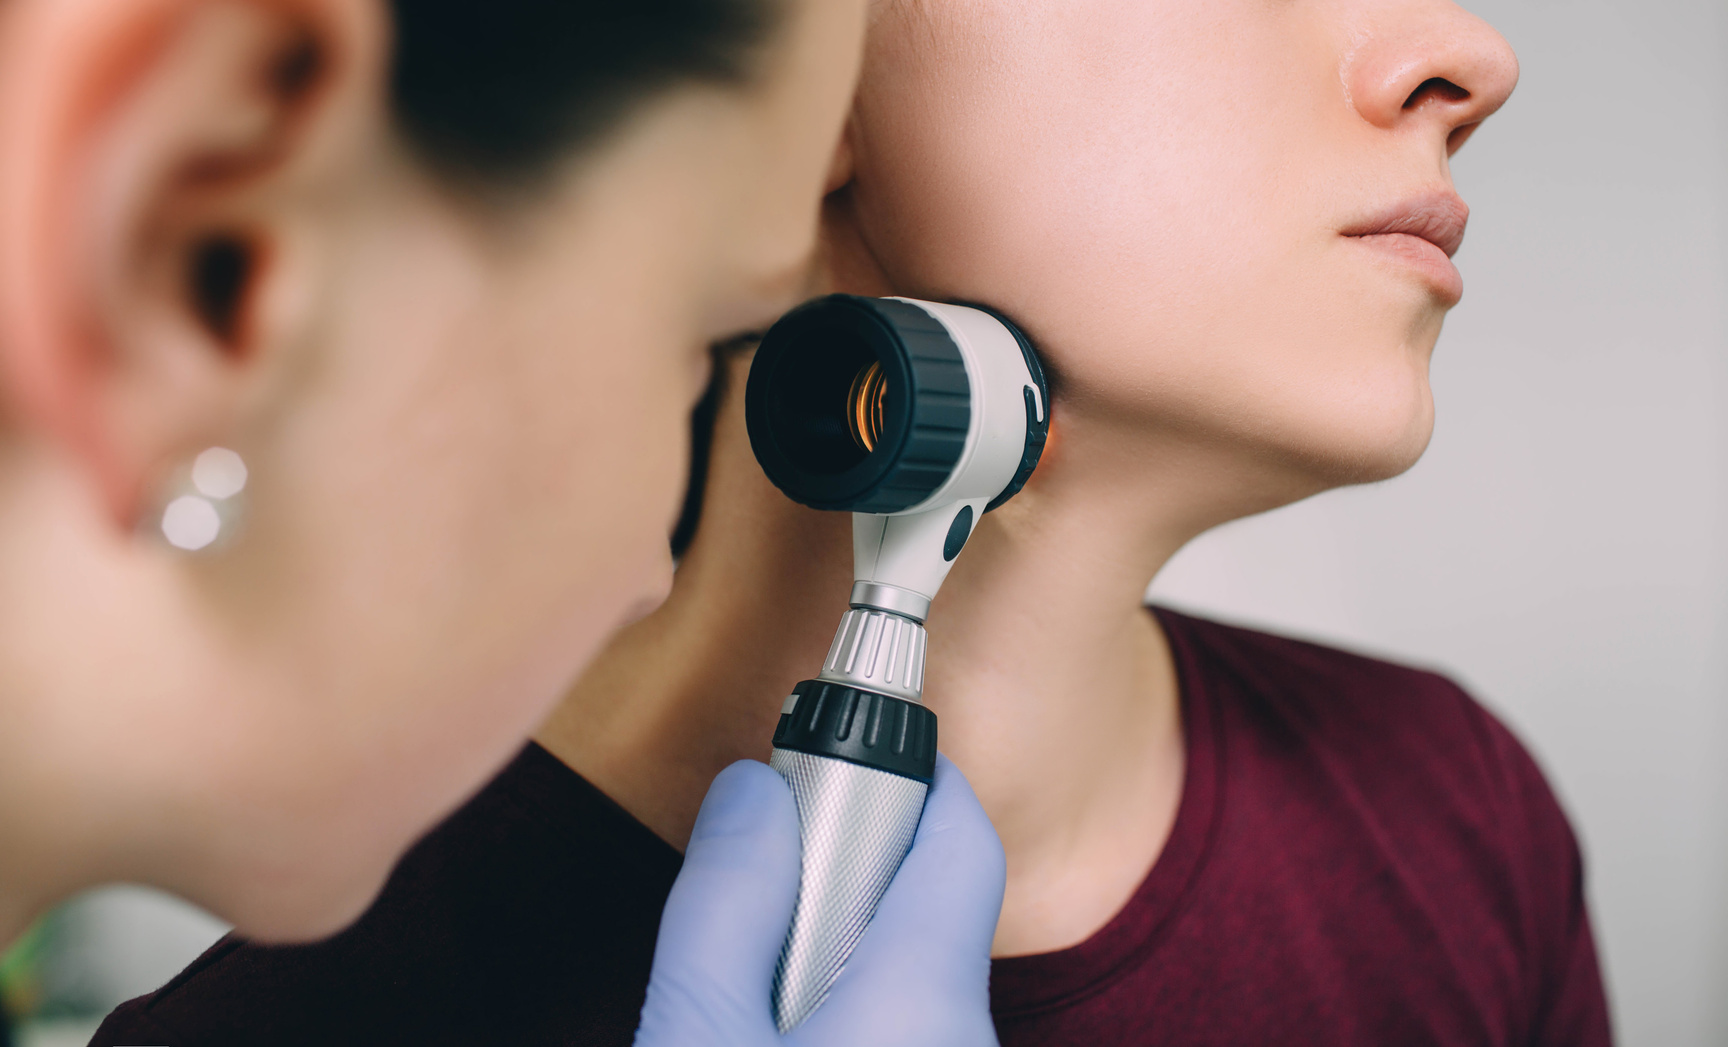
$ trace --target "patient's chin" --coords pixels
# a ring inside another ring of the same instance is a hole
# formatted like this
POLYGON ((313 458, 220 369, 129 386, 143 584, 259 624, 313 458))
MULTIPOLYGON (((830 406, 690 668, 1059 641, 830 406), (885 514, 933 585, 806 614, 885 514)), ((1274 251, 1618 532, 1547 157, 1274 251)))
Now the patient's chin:
POLYGON ((1322 436, 1303 457, 1334 486, 1370 483, 1396 477, 1413 467, 1428 448, 1433 431, 1434 409, 1426 378, 1399 394, 1370 398, 1351 404, 1352 409, 1315 420, 1322 436))

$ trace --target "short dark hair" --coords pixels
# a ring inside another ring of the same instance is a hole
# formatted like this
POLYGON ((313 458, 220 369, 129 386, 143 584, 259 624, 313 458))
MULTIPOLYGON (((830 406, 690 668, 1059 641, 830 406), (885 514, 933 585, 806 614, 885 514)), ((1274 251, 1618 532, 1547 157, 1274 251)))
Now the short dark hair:
POLYGON ((521 178, 539 173, 565 154, 592 144, 618 125, 637 105, 682 82, 736 84, 750 79, 760 49, 782 22, 783 0, 391 0, 395 34, 391 95, 395 116, 411 142, 436 167, 473 179, 521 178))
MULTIPOLYGON (((596 143, 646 100, 681 83, 742 84, 750 79, 760 51, 784 19, 784 0, 391 0, 396 32, 390 94, 395 117, 411 143, 435 168, 466 181, 517 181, 536 176, 566 155, 596 143)), ((716 414, 725 390, 726 358, 750 343, 720 345, 710 386, 691 416, 691 472, 680 519, 671 538, 674 555, 680 557, 693 539, 700 516, 716 414)))

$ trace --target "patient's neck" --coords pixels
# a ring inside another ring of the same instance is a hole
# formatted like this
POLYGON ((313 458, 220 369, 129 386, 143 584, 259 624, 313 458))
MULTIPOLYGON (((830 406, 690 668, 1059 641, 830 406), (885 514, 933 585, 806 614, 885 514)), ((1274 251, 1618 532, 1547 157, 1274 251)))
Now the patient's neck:
POLYGON ((1046 951, 1080 942, 1105 923, 1129 896, 1164 845, 1181 795, 1183 753, 1174 670, 1161 631, 1141 605, 1146 584, 1181 541, 1157 542, 1144 533, 1146 514, 1121 502, 1144 494, 1056 470, 984 520, 931 609, 926 701, 938 713, 941 747, 968 776, 1004 841, 1010 878, 994 950, 999 956, 1046 951))
MULTIPOLYGON (((1141 605, 1143 588, 1166 559, 1206 523, 1158 511, 1159 486, 1141 466, 1089 453, 1085 463, 1063 458, 1085 434, 1071 432, 1053 443, 1052 458, 1020 496, 983 520, 930 611, 926 701, 939 715, 941 748, 964 770, 1003 838, 1009 861, 1009 887, 996 943, 997 955, 1047 951, 1082 941, 1119 909, 1160 852, 1179 803, 1184 758, 1175 677, 1161 631, 1141 605)), ((666 839, 682 847, 712 775, 738 757, 766 758, 782 701, 795 682, 815 675, 846 605, 851 579, 849 517, 795 507, 770 487, 750 458, 737 403, 719 421, 703 521, 667 604, 613 643, 541 732, 540 741, 666 839)))

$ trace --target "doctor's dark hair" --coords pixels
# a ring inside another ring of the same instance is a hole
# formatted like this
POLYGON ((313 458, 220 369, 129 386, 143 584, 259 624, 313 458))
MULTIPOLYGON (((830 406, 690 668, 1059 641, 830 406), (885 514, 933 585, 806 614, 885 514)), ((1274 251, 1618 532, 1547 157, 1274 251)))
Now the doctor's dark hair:
POLYGON ((390 93, 395 117, 412 143, 437 170, 471 180, 519 180, 540 173, 565 155, 596 143, 625 119, 634 108, 669 89, 688 83, 742 85, 750 80, 760 53, 784 20, 785 0, 390 0, 396 35, 390 93))

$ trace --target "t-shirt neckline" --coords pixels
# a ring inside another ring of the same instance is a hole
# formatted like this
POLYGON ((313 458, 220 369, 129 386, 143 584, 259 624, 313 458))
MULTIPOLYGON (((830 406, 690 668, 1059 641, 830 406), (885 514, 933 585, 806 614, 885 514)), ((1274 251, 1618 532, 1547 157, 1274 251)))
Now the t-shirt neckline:
POLYGON ((1209 852, 1223 799, 1221 723, 1194 645, 1181 616, 1161 608, 1150 608, 1166 637, 1175 663, 1185 751, 1182 793, 1169 837, 1143 880, 1118 913, 1089 938, 1073 946, 1052 952, 995 959, 991 965, 992 1012, 999 1018, 1024 1016, 1065 1006, 1101 990, 1134 967, 1138 956, 1154 948, 1179 910, 1209 852))

